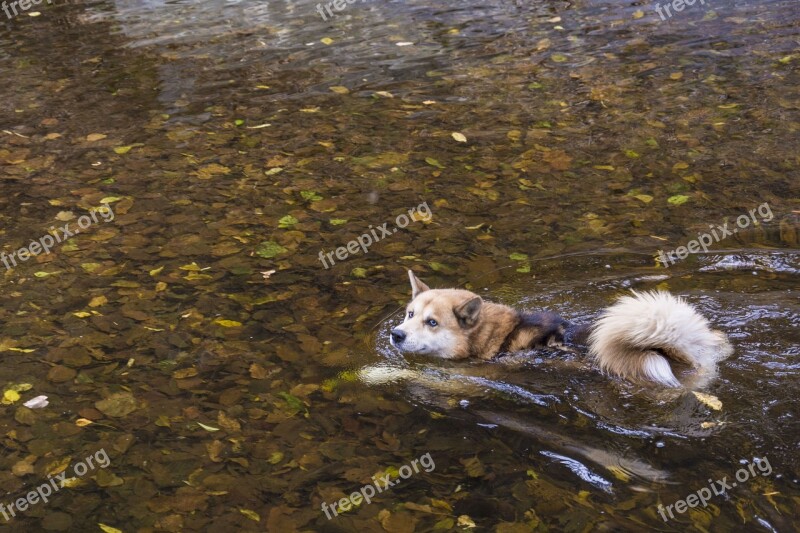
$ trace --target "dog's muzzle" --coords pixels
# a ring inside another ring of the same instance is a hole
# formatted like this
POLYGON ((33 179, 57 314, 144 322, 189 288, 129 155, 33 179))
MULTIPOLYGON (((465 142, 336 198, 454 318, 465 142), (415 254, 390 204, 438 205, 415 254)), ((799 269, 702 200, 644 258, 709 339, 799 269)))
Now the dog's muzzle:
POLYGON ((403 342, 406 338, 406 333, 399 329, 400 328, 396 328, 390 331, 390 339, 392 344, 397 346, 403 342))

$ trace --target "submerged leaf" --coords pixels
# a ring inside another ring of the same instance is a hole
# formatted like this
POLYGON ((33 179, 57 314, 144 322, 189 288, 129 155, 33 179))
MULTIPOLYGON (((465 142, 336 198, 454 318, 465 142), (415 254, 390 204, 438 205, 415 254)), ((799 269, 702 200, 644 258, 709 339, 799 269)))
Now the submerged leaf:
POLYGON ((286 248, 273 241, 265 241, 260 243, 256 249, 255 253, 260 257, 269 259, 281 254, 288 252, 286 248))

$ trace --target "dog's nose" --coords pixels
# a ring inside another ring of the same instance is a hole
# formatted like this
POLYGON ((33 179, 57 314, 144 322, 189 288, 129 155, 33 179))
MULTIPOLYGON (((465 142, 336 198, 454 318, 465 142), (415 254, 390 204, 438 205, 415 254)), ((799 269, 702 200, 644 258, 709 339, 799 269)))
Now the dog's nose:
POLYGON ((401 343, 406 337, 406 333, 401 330, 397 328, 396 328, 392 330, 391 331, 391 338, 394 343, 401 343))

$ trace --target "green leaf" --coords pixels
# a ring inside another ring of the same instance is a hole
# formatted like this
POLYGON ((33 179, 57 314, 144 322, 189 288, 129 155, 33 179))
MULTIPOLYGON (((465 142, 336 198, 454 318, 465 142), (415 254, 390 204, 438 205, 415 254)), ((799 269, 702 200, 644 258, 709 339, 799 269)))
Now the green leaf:
POLYGON ((348 219, 338 219, 334 218, 336 219, 330 219, 329 222, 330 224, 335 226, 342 225, 346 224, 348 221, 348 219))
POLYGON ((294 216, 290 215, 286 215, 279 220, 279 228, 289 228, 299 222, 294 216))
POLYGON ((677 206, 686 203, 690 198, 689 196, 683 195, 676 195, 671 197, 667 200, 669 204, 677 206))
POLYGON ((432 166, 436 167, 440 169, 444 169, 445 168, 437 159, 430 157, 425 157, 425 162, 432 166))
POLYGON ((284 399, 287 403, 292 409, 300 410, 304 410, 305 406, 303 402, 298 398, 287 392, 280 392, 276 394, 284 399))
POLYGON ((355 278, 367 278, 366 273, 367 273, 366 269, 360 267, 356 267, 351 270, 351 276, 355 278))
POLYGON ((323 199, 324 198, 317 193, 318 192, 305 190, 304 191, 300 191, 301 197, 306 200, 314 201, 318 201, 323 199))
POLYGON ((260 257, 269 259, 281 254, 288 252, 286 248, 273 241, 265 241, 260 243, 256 249, 255 253, 260 257))
POLYGON ((519 253, 515 253, 517 252, 510 254, 509 257, 511 260, 518 261, 526 261, 528 260, 528 256, 527 254, 519 253))

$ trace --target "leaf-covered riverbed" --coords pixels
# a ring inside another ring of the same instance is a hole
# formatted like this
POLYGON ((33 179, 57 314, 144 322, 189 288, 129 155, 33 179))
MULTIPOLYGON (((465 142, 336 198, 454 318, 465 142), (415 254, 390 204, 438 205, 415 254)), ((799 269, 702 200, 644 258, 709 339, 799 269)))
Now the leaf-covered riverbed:
POLYGON ((41 3, 0 15, 0 266, 1 522, 11 531, 621 531, 797 531, 800 518, 799 409, 800 9, 794 0, 700 1, 660 17, 655 4, 624 4, 610 0, 451 2, 356 2, 329 13, 313 2, 186 1, 41 3), (464 287, 515 307, 553 310, 574 321, 588 321, 627 289, 664 288, 684 296, 730 336, 736 350, 715 381, 695 394, 647 390, 600 375, 576 356, 542 351, 516 366, 403 359, 387 343, 409 296, 406 268, 434 287, 464 287), (324 509, 377 482, 381 492, 333 516, 324 509), (739 482, 698 506, 675 504, 725 479, 739 482), (366 384, 358 371, 379 364, 398 379, 382 385, 366 384), (714 237, 709 251, 684 252, 703 233, 714 237), (669 267, 659 263, 660 251, 675 253, 669 267), (58 486, 45 501, 37 488, 58 486), (409 469, 429 453, 428 468, 409 469))

